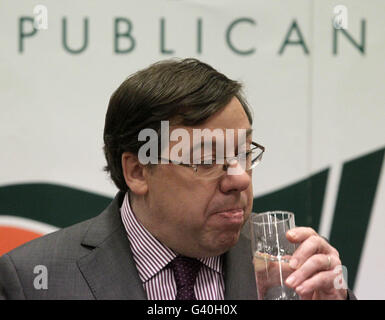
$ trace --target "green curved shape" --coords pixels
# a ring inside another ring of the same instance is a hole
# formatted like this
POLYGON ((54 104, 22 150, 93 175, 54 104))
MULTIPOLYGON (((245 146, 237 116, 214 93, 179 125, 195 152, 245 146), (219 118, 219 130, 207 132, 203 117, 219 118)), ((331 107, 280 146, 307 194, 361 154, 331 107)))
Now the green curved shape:
MULTIPOLYGON (((368 227, 370 222, 375 196, 377 192, 380 175, 383 164, 385 153, 385 147, 376 151, 366 154, 346 162, 344 164, 341 176, 330 237, 330 241, 340 252, 341 261, 348 267, 348 283, 350 288, 354 288, 355 281, 358 271, 367 235, 368 227)), ((378 250, 384 250, 380 246, 378 250)))
POLYGON ((20 184, 0 186, 0 215, 11 215, 28 218, 52 225, 59 228, 63 228, 98 215, 110 202, 112 198, 74 188, 62 186, 54 184, 40 183, 30 183, 26 184, 20 184))

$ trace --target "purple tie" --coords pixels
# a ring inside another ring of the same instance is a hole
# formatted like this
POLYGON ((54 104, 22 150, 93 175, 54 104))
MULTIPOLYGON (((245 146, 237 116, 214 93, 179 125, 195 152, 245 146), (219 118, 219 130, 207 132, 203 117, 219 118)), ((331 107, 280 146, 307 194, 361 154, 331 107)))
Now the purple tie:
POLYGON ((196 300, 194 292, 194 286, 196 279, 198 273, 202 264, 199 260, 191 258, 184 256, 178 256, 170 262, 170 265, 173 270, 176 284, 177 290, 176 300, 196 300))

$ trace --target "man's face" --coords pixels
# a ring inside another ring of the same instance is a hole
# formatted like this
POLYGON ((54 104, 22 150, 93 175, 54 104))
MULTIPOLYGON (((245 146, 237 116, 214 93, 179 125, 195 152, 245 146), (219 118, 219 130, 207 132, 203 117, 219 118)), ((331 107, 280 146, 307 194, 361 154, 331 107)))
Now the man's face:
MULTIPOLYGON (((230 175, 225 173, 217 179, 204 179, 197 176, 191 168, 173 164, 158 165, 153 168, 145 169, 145 176, 149 190, 143 198, 143 205, 138 216, 143 225, 161 242, 175 251, 184 255, 197 257, 212 256, 222 254, 234 245, 238 240, 241 228, 250 215, 253 197, 251 179, 251 172, 244 172, 239 175, 230 175)), ((234 146, 236 151, 238 142, 237 135, 238 129, 250 129, 250 124, 246 114, 238 99, 234 97, 228 105, 213 115, 201 125, 192 127, 177 126, 186 130, 192 135, 192 129, 220 129, 224 131, 228 129, 233 129, 235 133, 234 146)), ((251 133, 246 139, 247 150, 251 147, 251 133)), ((170 141, 170 151, 177 142, 170 141)), ((169 128, 171 133, 173 128, 169 128)))

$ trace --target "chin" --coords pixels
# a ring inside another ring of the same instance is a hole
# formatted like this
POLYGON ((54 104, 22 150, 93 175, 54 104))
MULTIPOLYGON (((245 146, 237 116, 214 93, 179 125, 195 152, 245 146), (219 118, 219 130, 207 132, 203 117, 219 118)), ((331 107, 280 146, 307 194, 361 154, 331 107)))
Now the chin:
POLYGON ((224 235, 221 236, 223 237, 218 238, 215 247, 215 249, 213 248, 215 252, 216 253, 212 255, 220 255, 226 252, 232 248, 234 246, 235 246, 239 239, 240 231, 236 232, 235 232, 224 235))

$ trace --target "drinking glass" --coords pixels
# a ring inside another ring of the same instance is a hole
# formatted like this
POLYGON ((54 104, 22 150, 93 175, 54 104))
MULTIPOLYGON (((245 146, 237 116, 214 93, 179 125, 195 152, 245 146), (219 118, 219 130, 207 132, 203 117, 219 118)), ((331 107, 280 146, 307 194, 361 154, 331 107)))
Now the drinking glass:
POLYGON ((270 211, 262 213, 252 213, 250 218, 251 232, 251 239, 253 258, 253 262, 257 286, 258 295, 258 299, 263 300, 297 300, 300 298, 293 289, 286 287, 284 283, 288 276, 294 271, 289 265, 290 258, 296 249, 296 245, 288 241, 286 237, 286 232, 290 229, 295 227, 294 213, 283 211, 270 211))

